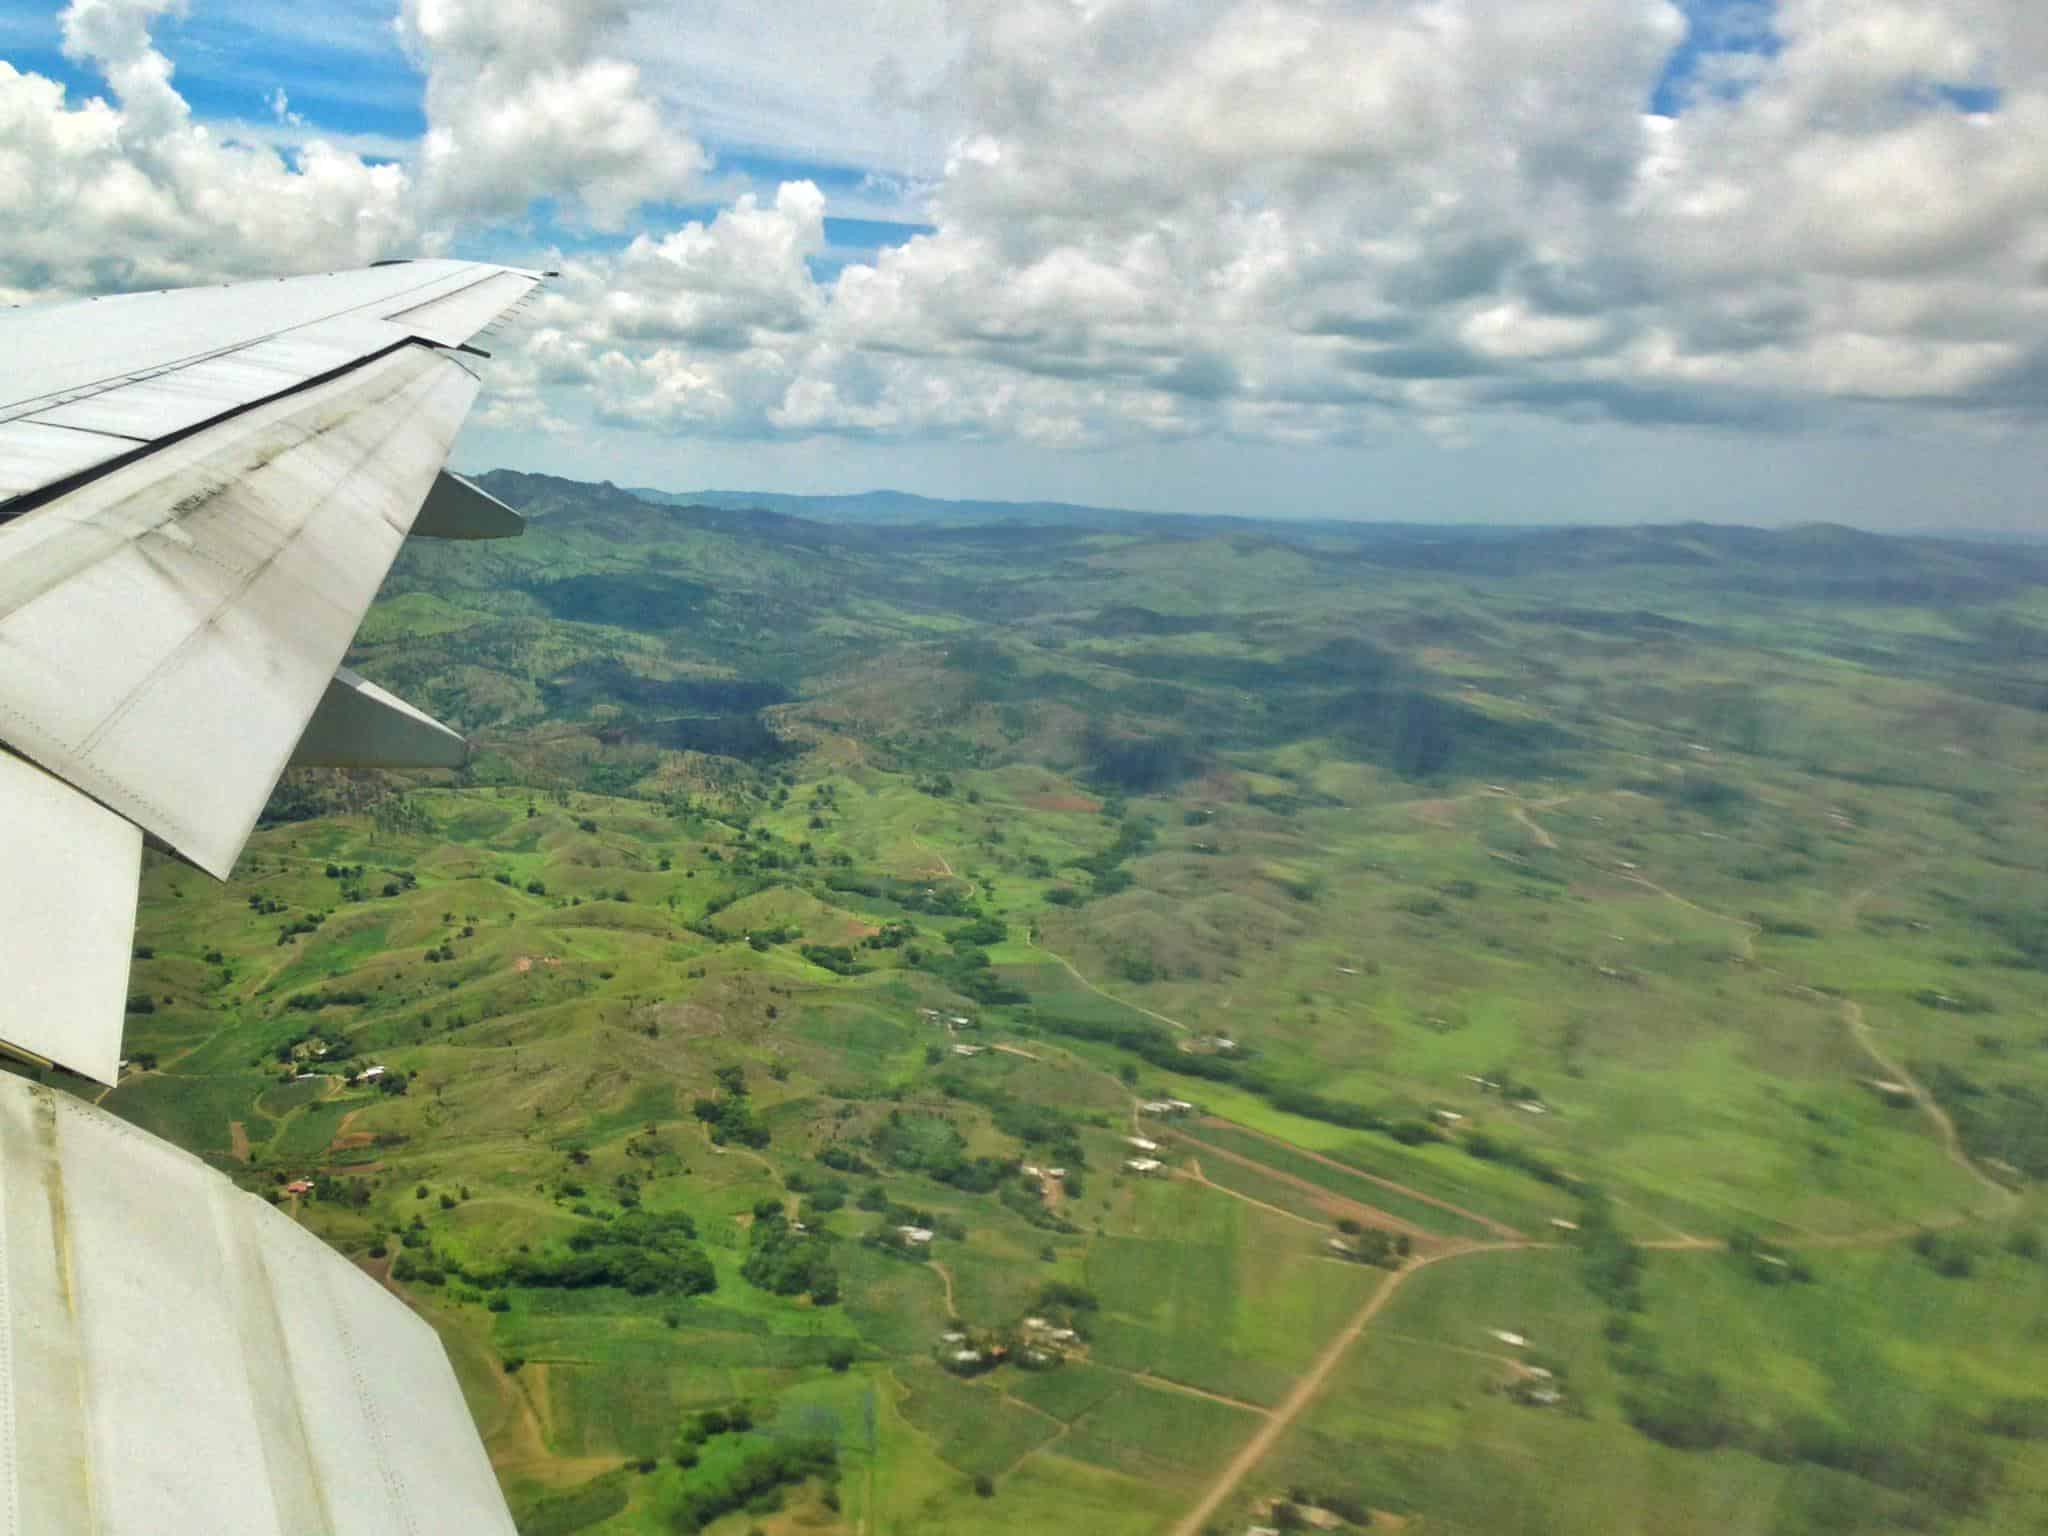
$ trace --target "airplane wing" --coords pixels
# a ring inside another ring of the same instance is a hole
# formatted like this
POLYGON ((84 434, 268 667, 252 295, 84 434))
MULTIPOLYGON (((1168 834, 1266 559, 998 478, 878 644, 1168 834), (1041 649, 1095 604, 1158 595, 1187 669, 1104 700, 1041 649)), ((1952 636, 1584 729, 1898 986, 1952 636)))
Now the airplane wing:
POLYGON ((0 1532, 160 1536, 514 1536, 514 1526, 450 1362, 429 1324, 287 1214, 167 1143, 57 1090, 0 1073, 0 1532))
POLYGON ((143 835, 226 879, 280 775, 292 761, 419 767, 461 763, 460 736, 339 667, 362 617, 407 536, 490 537, 519 532, 519 517, 442 467, 479 385, 475 340, 524 302, 542 275, 499 266, 430 259, 306 277, 0 310, 0 974, 0 1046, 111 1083, 117 1074, 143 835))

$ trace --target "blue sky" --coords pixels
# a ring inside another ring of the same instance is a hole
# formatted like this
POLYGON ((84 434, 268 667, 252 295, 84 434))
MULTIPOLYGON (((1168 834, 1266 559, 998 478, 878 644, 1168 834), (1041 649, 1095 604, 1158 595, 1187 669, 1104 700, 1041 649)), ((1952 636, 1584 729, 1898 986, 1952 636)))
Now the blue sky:
POLYGON ((696 0, 682 8, 616 0, 343 0, 299 9, 239 0, 69 0, 67 7, 0 2, 0 148, 29 182, 0 192, 0 300, 314 268, 429 249, 563 267, 523 334, 505 339, 461 459, 680 488, 867 489, 1368 518, 1841 520, 1875 526, 2036 527, 2048 391, 2048 31, 2033 0, 1519 0, 1511 7, 1432 0, 868 0, 696 0), (111 138, 83 109, 96 96, 119 113, 111 138))

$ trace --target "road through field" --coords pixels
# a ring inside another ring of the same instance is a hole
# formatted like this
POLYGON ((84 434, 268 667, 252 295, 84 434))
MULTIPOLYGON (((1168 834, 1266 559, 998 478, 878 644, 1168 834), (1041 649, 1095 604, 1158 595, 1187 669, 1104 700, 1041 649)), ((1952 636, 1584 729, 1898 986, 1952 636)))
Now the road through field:
MULTIPOLYGON (((1181 1136, 1204 1153, 1252 1169, 1269 1178, 1299 1190, 1321 1207, 1341 1211, 1372 1225, 1383 1226, 1418 1240, 1431 1240, 1434 1236, 1425 1228, 1397 1217, 1360 1199, 1348 1197, 1244 1155, 1201 1140, 1182 1130, 1181 1136)), ((1231 1122, 1233 1129, 1244 1130, 1231 1122)))
POLYGON ((1189 1170, 1176 1170, 1175 1176, 1188 1179, 1229 1197, 1284 1218, 1322 1231, 1327 1230, 1328 1223, 1290 1211, 1217 1183, 1207 1178, 1202 1171, 1199 1160, 1191 1158, 1189 1170))
POLYGON ((1393 1272, 1316 1359, 1284 1399, 1221 1472, 1197 1504, 1172 1529, 1172 1536, 1198 1536, 1203 1525, 1266 1456, 1314 1399, 1345 1355, 1409 1276, 1432 1264, 1471 1253, 1500 1252, 1545 1245, 1521 1242, 1467 1245, 1413 1258, 1393 1272))
MULTIPOLYGON (((1394 1272, 1324 1349, 1310 1368, 1206 1490, 1198 1503, 1171 1528, 1171 1536, 1194 1536, 1261 1463, 1320 1392, 1330 1375, 1407 1278, 1428 1265, 1466 1254, 1556 1247, 1523 1239, 1485 1243, 1466 1243, 1415 1256, 1394 1272)), ((1915 1077, 1874 1042, 1860 1004, 1840 998, 1841 1014, 1853 1040, 1884 1076, 1904 1086, 1936 1128, 1946 1156, 2005 1205, 2017 1199, 2017 1194, 1990 1177, 1970 1159, 1950 1116, 1915 1077)), ((1638 874, 1625 877, 1663 898, 1706 917, 1736 925, 1741 931, 1739 954, 1744 961, 1755 965, 1759 923, 1708 908, 1638 874)), ((1946 1219, 1811 1239, 1798 1247, 1871 1247, 1901 1240, 1925 1226, 1967 1222, 1971 1213, 1959 1212, 1946 1219)), ((1672 1238, 1642 1242, 1642 1249, 1697 1253, 1723 1251, 1725 1243, 1681 1232, 1672 1238)), ((1372 1181, 1441 1207, 1519 1239, 1511 1228, 1383 1180, 1372 1181)), ((1254 1130, 1252 1134, 1364 1178, 1372 1176, 1254 1130)), ((1514 815, 1546 848, 1559 846, 1516 805, 1514 815)), ((1774 967, 1758 967, 1816 997, 1824 995, 1774 967)), ((1236 1159, 1292 1183, 1302 1183, 1250 1158, 1236 1159)), ((1851 918, 1871 890, 1858 892, 1844 914, 1851 918)), ((1207 1152, 1233 1155, 1188 1135, 1207 1152)), ((1101 991, 1073 972, 1090 990, 1101 991)))

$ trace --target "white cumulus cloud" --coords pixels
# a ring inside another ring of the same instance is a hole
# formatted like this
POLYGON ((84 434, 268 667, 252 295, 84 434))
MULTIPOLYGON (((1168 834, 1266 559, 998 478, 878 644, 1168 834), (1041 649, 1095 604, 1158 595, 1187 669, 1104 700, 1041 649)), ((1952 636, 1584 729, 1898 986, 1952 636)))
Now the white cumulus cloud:
POLYGON ((622 55, 619 33, 629 11, 619 0, 405 0, 398 25, 406 47, 426 74, 427 134, 419 157, 423 190, 433 214, 452 220, 519 217, 537 198, 554 198, 564 210, 601 229, 617 229, 643 203, 677 199, 691 192, 709 161, 701 146, 670 122, 646 89, 638 66, 622 55))

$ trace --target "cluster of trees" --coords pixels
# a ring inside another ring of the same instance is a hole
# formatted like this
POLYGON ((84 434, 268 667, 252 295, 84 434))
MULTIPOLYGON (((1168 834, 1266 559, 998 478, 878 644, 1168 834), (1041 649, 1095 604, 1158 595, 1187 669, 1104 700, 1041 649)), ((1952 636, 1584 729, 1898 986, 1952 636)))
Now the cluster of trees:
POLYGON ((718 1068, 714 1074, 721 1088, 717 1097, 700 1097, 693 1103, 693 1114, 709 1126, 712 1142, 721 1145, 733 1142, 758 1150, 769 1145, 771 1138, 768 1128, 759 1121, 752 1108, 743 1069, 735 1065, 718 1068))
POLYGON ((840 1300, 840 1280, 833 1261, 830 1238, 822 1234, 796 1231, 779 1199, 768 1196, 754 1206, 748 1254, 742 1265, 742 1275, 750 1284, 774 1294, 789 1296, 808 1294, 815 1305, 830 1305, 840 1300))
POLYGON ((1148 851, 1156 840, 1156 827, 1150 819, 1142 816, 1120 816, 1116 837, 1102 849, 1075 862, 1092 877, 1091 894, 1095 896, 1110 895, 1129 887, 1132 876, 1121 866, 1148 851))
POLYGON ((358 989, 336 988, 296 994, 287 1000, 286 1008, 293 1011, 315 1012, 328 1007, 365 1005, 371 1000, 368 994, 358 989))
MULTIPOLYGON (((769 1444, 751 1452, 715 1480, 693 1481, 680 1495, 670 1516, 671 1528, 680 1533, 696 1533, 728 1514, 742 1509, 755 1514, 771 1514, 781 1507, 784 1490, 815 1478, 833 1482, 837 1475, 837 1450, 831 1441, 823 1439, 796 1439, 769 1444)), ((834 1494, 828 1490, 827 1504, 835 1503, 834 1494)))
POLYGON ((940 978, 951 988, 986 1006, 1026 1003, 1029 995, 997 975, 993 969, 985 946, 1001 942, 1008 934, 1003 924, 968 906, 963 911, 971 920, 949 931, 947 950, 935 951, 913 943, 905 946, 905 959, 914 967, 940 978))
POLYGON ((1075 1117, 1064 1110, 1014 1097, 987 1079, 951 1071, 940 1076, 936 1084, 946 1096, 981 1105, 989 1110, 996 1128, 1044 1154, 1043 1160, 1072 1169, 1084 1168, 1088 1163, 1075 1117))
POLYGON ((1487 1161, 1496 1161, 1518 1169, 1541 1182, 1561 1188, 1573 1187, 1575 1180, 1546 1159, 1522 1145, 1484 1132, 1474 1132, 1460 1139, 1460 1143, 1468 1155, 1487 1161))
MULTIPOLYGON (((1919 1507, 1899 1522, 1907 1528, 1932 1529, 1977 1510, 1997 1487, 2003 1472, 1997 1455, 1961 1416, 1937 1416, 1928 1429, 1896 1438, 1880 1430, 1806 1413, 1769 1414, 1741 1402, 1713 1372, 1701 1370, 1676 1375, 1653 1369, 1642 1373, 1623 1399, 1624 1411, 1638 1431, 1673 1449, 1699 1452, 1735 1447, 1780 1465, 1805 1464, 1830 1469, 1903 1496, 1919 1507)), ((1996 1422, 2024 1428, 2023 1416, 1995 1412, 1996 1422)))
POLYGON ((800 952, 812 963, 840 975, 851 976, 867 973, 872 968, 859 960, 854 949, 844 945, 804 944, 800 952))
POLYGON ((1391 1269, 1396 1268, 1408 1257, 1412 1246, 1408 1235, 1365 1226, 1350 1218, 1344 1218, 1337 1223, 1351 1258, 1358 1262, 1391 1269))
MULTIPOLYGON (((1060 1216, 1046 1205, 1035 1180, 1005 1182, 1000 1186, 998 1199, 1005 1207, 1032 1225, 1048 1231, 1070 1234, 1080 1230, 1075 1224, 1060 1216)), ((1067 1185, 1071 1195, 1077 1176, 1070 1175, 1067 1185)))
POLYGON ((610 1222, 588 1221, 568 1238, 568 1254, 516 1254, 496 1272, 466 1271, 463 1277, 484 1286, 497 1282, 533 1287, 573 1289, 613 1285, 636 1295, 700 1295, 717 1289, 715 1267, 696 1241, 695 1225, 685 1213, 629 1210, 610 1222))
POLYGON ((1939 1234, 1929 1230, 1921 1230, 1911 1239, 1910 1246, 1913 1252, 1928 1263, 1938 1274, 1951 1279, 1967 1278, 1974 1273, 1978 1255, 1977 1245, 1967 1237, 1939 1234))
POLYGON ((1289 1489, 1286 1499, 1278 1501, 1271 1507, 1270 1516, 1274 1528, 1283 1532, 1305 1531, 1314 1528, 1306 1511, 1326 1510, 1348 1524, 1363 1528, 1373 1525, 1372 1512, 1361 1499, 1341 1493, 1312 1493, 1300 1484, 1289 1489))
POLYGON ((1588 1290, 1618 1313, 1640 1313, 1644 1306, 1641 1285, 1645 1262, 1642 1250, 1622 1233, 1615 1220, 1611 1201, 1601 1189, 1589 1185, 1581 1191, 1578 1235, 1581 1278, 1588 1290))
POLYGON ((315 932, 325 923, 325 913, 310 913, 305 916, 279 926, 277 943, 280 947, 292 942, 296 937, 315 932))
POLYGON ((849 1197, 851 1187, 842 1178, 813 1179, 802 1171, 798 1170, 785 1175, 784 1184, 787 1189, 804 1197, 805 1209, 814 1214, 828 1214, 844 1208, 849 1197))
POLYGON ((970 1157, 965 1154, 965 1142, 957 1130, 946 1122, 927 1117, 906 1118, 899 1109, 892 1109, 886 1119, 870 1134, 870 1144, 883 1159, 901 1169, 919 1172, 937 1181, 973 1193, 990 1193, 1017 1168, 1016 1160, 986 1156, 970 1157))
POLYGON ((835 1143, 824 1148, 817 1154, 817 1160, 823 1165, 836 1171, 863 1175, 873 1173, 873 1167, 853 1148, 835 1143))

